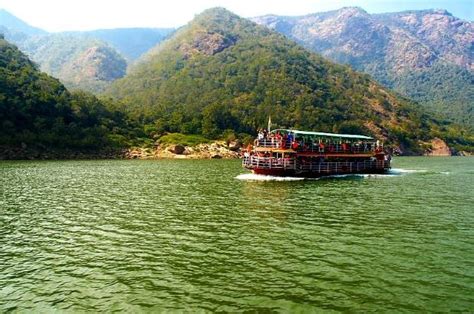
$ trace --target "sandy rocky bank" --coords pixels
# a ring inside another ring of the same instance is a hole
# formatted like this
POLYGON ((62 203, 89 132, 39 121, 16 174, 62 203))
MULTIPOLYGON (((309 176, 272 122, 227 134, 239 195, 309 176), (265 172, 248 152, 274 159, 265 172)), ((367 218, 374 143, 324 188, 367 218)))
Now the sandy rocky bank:
POLYGON ((201 144, 191 147, 177 144, 177 145, 162 146, 157 144, 154 148, 132 148, 127 150, 124 155, 124 158, 131 159, 157 159, 164 158, 187 159, 221 159, 219 158, 230 159, 239 158, 242 145, 239 141, 233 141, 228 144, 222 140, 207 144, 201 144))

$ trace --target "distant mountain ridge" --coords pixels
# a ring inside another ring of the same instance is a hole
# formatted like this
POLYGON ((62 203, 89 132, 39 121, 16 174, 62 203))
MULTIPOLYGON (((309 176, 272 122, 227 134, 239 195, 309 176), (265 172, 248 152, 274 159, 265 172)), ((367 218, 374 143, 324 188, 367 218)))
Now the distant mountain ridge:
POLYGON ((441 113, 457 121, 474 126, 474 89, 473 85, 474 31, 473 23, 456 18, 444 10, 429 10, 379 14, 369 14, 358 7, 349 7, 338 10, 293 17, 269 15, 253 18, 255 22, 269 27, 293 39, 312 50, 339 63, 349 64, 358 70, 368 73, 386 86, 422 103, 426 107, 441 113))
POLYGON ((3 33, 6 39, 16 44, 21 50, 29 55, 32 60, 40 65, 41 70, 61 80, 68 88, 77 89, 82 89, 98 93, 102 92, 112 81, 125 75, 128 64, 133 62, 137 58, 166 37, 173 29, 134 28, 128 29, 117 29, 76 32, 49 33, 43 30, 31 26, 4 10, 0 10, 0 33, 3 33))
POLYGON ((70 32, 70 34, 77 35, 85 35, 105 41, 116 49, 129 61, 134 61, 147 51, 166 38, 170 34, 176 30, 173 28, 119 28, 115 29, 103 29, 81 32, 70 32))
POLYGON ((61 80, 68 88, 79 89, 83 89, 95 92, 100 92, 112 81, 125 75, 127 66, 126 60, 112 47, 105 42, 88 36, 75 36, 60 33, 48 35, 34 36, 18 43, 20 49, 27 52, 33 61, 39 64, 41 70, 61 80))
POLYGON ((47 34, 47 32, 39 28, 34 27, 30 25, 3 9, 0 9, 0 25, 1 25, 13 30, 18 31, 30 36, 33 35, 42 35, 47 34))

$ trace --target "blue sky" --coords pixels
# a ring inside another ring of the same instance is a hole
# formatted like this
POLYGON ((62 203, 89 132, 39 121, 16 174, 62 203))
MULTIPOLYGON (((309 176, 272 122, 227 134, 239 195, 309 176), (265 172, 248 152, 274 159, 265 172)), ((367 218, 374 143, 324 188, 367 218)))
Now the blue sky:
POLYGON ((474 0, 361 0, 357 1, 351 0, 224 0, 168 0, 164 1, 156 0, 0 0, 0 8, 3 8, 34 26, 50 31, 85 30, 104 28, 129 27, 175 27, 183 25, 205 9, 217 6, 224 7, 244 17, 249 17, 267 14, 290 15, 299 15, 336 9, 346 6, 357 6, 361 7, 370 13, 392 12, 405 10, 439 8, 446 9, 454 15, 463 19, 472 21, 474 14, 474 0))

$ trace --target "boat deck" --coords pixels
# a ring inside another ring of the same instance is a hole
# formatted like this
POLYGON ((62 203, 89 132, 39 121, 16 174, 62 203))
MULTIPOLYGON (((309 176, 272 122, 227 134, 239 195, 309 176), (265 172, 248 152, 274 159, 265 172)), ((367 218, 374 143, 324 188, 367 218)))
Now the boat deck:
POLYGON ((342 173, 361 172, 375 170, 382 170, 389 169, 390 165, 389 161, 380 160, 370 161, 361 161, 327 162, 305 161, 300 161, 294 158, 284 158, 266 157, 250 156, 244 158, 242 163, 245 168, 254 170, 257 169, 266 169, 270 170, 274 169, 285 170, 290 170, 299 173, 307 172, 316 173, 342 173))

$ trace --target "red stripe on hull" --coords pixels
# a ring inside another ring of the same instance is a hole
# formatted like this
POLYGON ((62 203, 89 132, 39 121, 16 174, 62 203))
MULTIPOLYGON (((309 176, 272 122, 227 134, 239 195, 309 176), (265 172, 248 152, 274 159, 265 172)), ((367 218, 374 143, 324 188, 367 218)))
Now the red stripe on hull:
POLYGON ((271 169, 253 168, 252 171, 254 174, 274 176, 300 177, 315 178, 319 177, 335 175, 358 174, 383 174, 387 173, 390 169, 367 169, 364 171, 355 172, 357 171, 348 172, 350 171, 342 172, 305 172, 297 173, 293 170, 275 169, 271 169))

